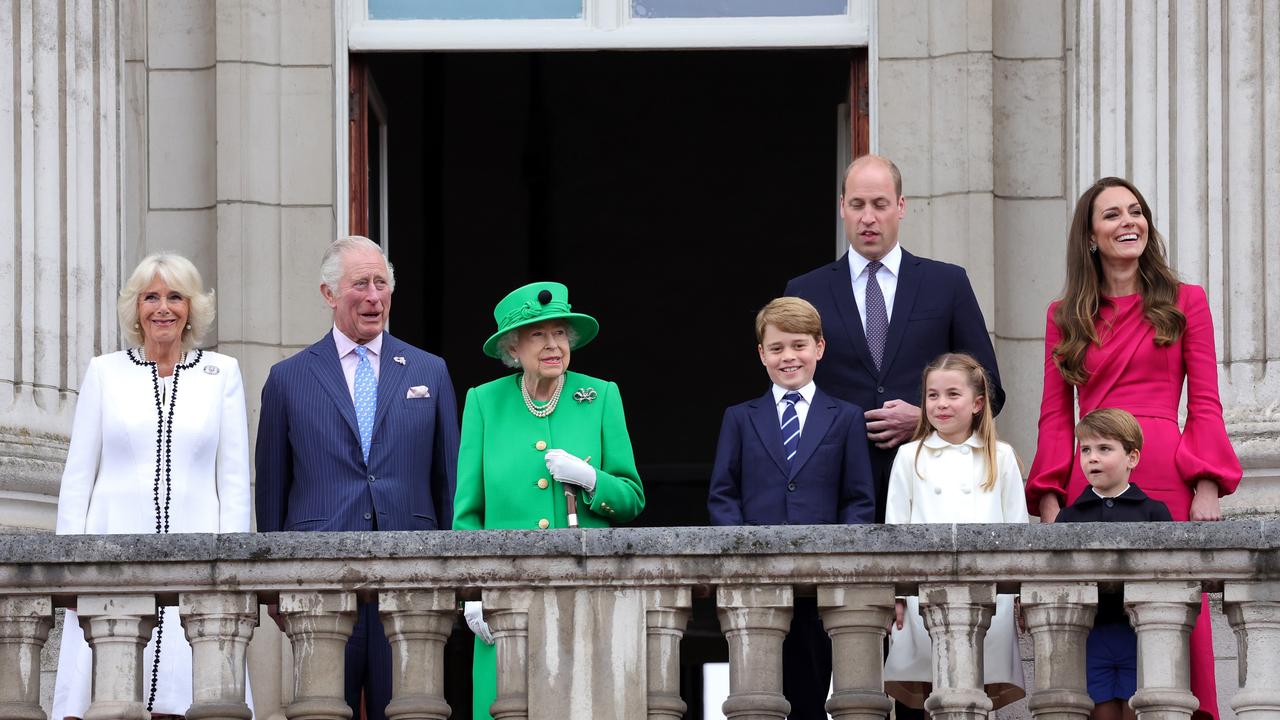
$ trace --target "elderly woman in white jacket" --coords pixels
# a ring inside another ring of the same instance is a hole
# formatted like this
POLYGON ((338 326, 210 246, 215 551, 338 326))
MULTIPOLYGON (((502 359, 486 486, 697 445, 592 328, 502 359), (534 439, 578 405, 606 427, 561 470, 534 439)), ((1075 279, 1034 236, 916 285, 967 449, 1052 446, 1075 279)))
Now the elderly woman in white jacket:
MULTIPOLYGON (((56 527, 57 534, 221 533, 250 530, 251 503, 246 416, 241 374, 235 358, 195 348, 214 317, 213 291, 205 292, 199 273, 188 259, 171 253, 147 256, 133 272, 118 298, 118 315, 129 349, 93 358, 81 385, 68 455, 61 484, 56 527)), ((161 609, 158 625, 144 653, 144 701, 153 716, 185 715, 192 701, 191 653, 175 606, 161 609)), ((66 612, 51 718, 83 718, 90 702, 91 654, 74 611, 66 612)))

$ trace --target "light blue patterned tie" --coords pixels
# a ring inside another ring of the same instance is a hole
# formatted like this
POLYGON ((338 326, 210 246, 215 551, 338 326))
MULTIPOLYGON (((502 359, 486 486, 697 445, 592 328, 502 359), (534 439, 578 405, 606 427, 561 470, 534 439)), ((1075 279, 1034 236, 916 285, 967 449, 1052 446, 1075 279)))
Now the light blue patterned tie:
POLYGON ((359 358, 354 377, 354 404, 360 437, 360 441, 364 460, 368 464, 373 424, 377 400, 377 381, 368 354, 368 350, 365 346, 359 345, 354 349, 359 358))
POLYGON ((784 394, 783 399, 787 404, 783 411, 781 419, 781 429, 784 440, 784 452, 789 468, 797 452, 801 431, 796 407, 796 403, 802 400, 802 395, 794 390, 784 394))

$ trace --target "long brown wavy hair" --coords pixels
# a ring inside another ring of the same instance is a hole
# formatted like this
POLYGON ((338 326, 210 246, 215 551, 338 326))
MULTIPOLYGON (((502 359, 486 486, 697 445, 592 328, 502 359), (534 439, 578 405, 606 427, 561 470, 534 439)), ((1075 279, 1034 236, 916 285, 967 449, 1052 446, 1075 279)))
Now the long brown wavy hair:
POLYGON ((1164 240, 1155 227, 1149 204, 1134 185, 1120 177, 1105 177, 1098 180, 1082 194, 1076 205, 1067 240, 1067 276, 1065 290, 1052 316, 1063 337, 1052 351, 1053 359, 1065 380, 1078 387, 1089 379, 1083 363, 1088 346, 1101 343, 1094 323, 1101 305, 1106 302, 1101 293, 1103 271, 1099 254, 1091 251, 1094 202, 1100 193, 1111 187, 1123 187, 1133 193, 1148 224, 1147 244, 1138 264, 1139 291, 1142 297, 1144 318, 1156 329, 1155 343, 1162 346, 1170 345, 1180 338, 1186 327, 1186 317, 1176 305, 1179 283, 1177 275, 1168 265, 1164 240))

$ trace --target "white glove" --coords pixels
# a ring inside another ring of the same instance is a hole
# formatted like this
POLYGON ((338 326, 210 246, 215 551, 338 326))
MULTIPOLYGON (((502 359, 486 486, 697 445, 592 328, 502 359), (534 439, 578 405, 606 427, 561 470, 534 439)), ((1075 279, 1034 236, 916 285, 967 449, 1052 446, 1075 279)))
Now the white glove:
POLYGON ((488 625, 483 618, 482 601, 468 601, 464 603, 464 618, 468 626, 476 636, 489 645, 494 645, 495 641, 488 625))
POLYGON ((561 449, 553 449, 546 452, 545 460, 548 470, 556 480, 581 487, 589 493, 594 491, 596 484, 596 470, 585 461, 561 449))

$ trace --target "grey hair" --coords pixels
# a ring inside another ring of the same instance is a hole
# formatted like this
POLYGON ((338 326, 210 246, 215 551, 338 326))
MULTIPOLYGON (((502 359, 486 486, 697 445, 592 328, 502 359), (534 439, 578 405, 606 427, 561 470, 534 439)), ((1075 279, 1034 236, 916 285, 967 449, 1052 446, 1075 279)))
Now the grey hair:
POLYGON ((364 236, 352 235, 339 238, 331 243, 326 250, 323 257, 320 270, 321 282, 334 293, 338 293, 343 269, 342 265, 344 256, 353 250, 366 249, 375 251, 382 255, 387 271, 387 282, 389 290, 394 291, 395 282, 394 267, 385 254, 381 246, 364 236))
POLYGON ((117 307, 119 321, 122 334, 130 346, 141 346, 145 338, 139 323, 137 303, 142 291, 157 277, 163 280, 170 288, 183 296, 189 303, 187 326, 182 332, 182 346, 184 350, 191 350, 201 341, 211 325, 216 313, 213 289, 205 292, 201 275, 192 262, 181 255, 170 253, 157 253, 145 257, 132 272, 118 296, 117 307))
MULTIPOLYGON (((496 343, 499 358, 506 367, 513 369, 522 369, 516 353, 516 348, 519 343, 521 330, 537 323, 531 323, 528 325, 513 329, 500 336, 496 343)), ((580 336, 572 325, 560 319, 554 320, 561 322, 566 331, 570 349, 576 348, 580 336)))

